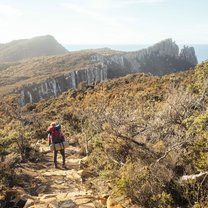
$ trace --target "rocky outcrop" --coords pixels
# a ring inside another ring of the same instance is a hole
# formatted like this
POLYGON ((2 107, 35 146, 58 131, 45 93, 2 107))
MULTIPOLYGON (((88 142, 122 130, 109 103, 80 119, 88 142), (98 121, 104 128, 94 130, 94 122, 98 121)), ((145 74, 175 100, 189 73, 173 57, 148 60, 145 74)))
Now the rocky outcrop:
POLYGON ((18 89, 18 94, 20 94, 19 101, 20 105, 25 105, 26 103, 30 103, 37 102, 43 99, 48 98, 52 96, 56 97, 69 89, 76 89, 80 83, 84 82, 91 83, 98 81, 102 81, 107 79, 107 69, 106 65, 98 64, 99 65, 94 65, 93 68, 88 68, 70 72, 60 76, 52 77, 39 84, 33 84, 26 86, 22 87, 19 91, 18 89))
POLYGON ((184 46, 180 53, 180 58, 183 60, 188 62, 194 66, 198 63, 197 58, 195 54, 195 51, 193 47, 184 46))
POLYGON ((134 52, 124 53, 107 56, 103 56, 99 54, 94 55, 91 57, 92 61, 105 63, 108 67, 108 79, 114 78, 125 75, 131 73, 136 73, 141 72, 150 73, 154 75, 162 75, 188 69, 189 68, 193 67, 197 64, 197 60, 194 49, 193 47, 184 46, 184 47, 179 54, 179 48, 176 44, 172 39, 167 39, 160 42, 146 49, 134 52))
POLYGON ((148 48, 139 51, 122 54, 118 54, 103 58, 102 56, 92 57, 92 60, 98 60, 104 62, 108 67, 108 78, 113 78, 131 73, 136 73, 141 72, 150 73, 154 75, 162 75, 179 71, 185 70, 189 68, 193 67, 197 64, 197 60, 194 49, 193 47, 184 47, 179 54, 179 47, 171 39, 167 39, 156 44, 148 48))
POLYGON ((207 182, 208 180, 207 175, 208 177, 208 171, 204 171, 206 172, 201 172, 198 174, 187 175, 183 175, 180 179, 180 182, 186 182, 195 181, 199 181, 201 182, 206 180, 207 182))

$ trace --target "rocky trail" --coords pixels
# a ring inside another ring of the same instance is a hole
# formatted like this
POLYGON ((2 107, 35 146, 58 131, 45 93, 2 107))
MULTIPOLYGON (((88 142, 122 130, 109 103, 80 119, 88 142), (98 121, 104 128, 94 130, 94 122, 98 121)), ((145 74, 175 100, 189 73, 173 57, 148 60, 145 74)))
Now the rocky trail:
POLYGON ((89 208, 102 207, 102 205, 96 198, 91 190, 87 190, 82 182, 83 170, 79 168, 82 159, 79 155, 79 148, 71 146, 66 150, 66 163, 67 169, 61 168, 61 156, 62 155, 58 154, 58 167, 56 170, 53 165, 53 153, 48 151, 47 151, 46 147, 42 147, 45 152, 45 162, 35 163, 28 163, 19 168, 20 173, 24 176, 25 174, 25 181, 34 181, 33 186, 21 188, 12 189, 11 193, 7 197, 7 203, 2 207, 11 208, 77 208, 89 208))

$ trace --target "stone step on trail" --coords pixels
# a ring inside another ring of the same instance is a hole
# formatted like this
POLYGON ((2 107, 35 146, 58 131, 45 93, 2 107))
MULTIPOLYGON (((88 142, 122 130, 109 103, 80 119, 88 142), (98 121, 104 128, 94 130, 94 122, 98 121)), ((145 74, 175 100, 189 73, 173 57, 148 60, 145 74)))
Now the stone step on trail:
MULTIPOLYGON (((64 169, 60 168, 56 169, 53 166, 53 153, 48 151, 45 155, 46 162, 41 167, 41 169, 37 170, 36 177, 41 179, 48 184, 38 186, 37 188, 38 196, 28 200, 24 208, 57 208, 95 208, 94 202, 95 200, 91 190, 86 191, 84 186, 82 183, 82 171, 80 168, 80 164, 82 160, 81 158, 78 158, 74 155, 70 155, 74 147, 69 150, 71 151, 66 151, 66 164, 69 169, 64 169)), ((58 160, 59 166, 61 166, 62 158, 60 154, 58 154, 58 160)), ((78 151, 77 147, 75 151, 78 151)))

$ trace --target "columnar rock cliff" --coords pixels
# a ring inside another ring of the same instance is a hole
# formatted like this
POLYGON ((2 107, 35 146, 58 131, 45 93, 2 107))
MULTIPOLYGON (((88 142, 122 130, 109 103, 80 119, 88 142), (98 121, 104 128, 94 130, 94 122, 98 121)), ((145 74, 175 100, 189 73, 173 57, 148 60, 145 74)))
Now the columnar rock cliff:
POLYGON ((184 47, 180 52, 178 46, 171 39, 167 39, 156 44, 149 48, 133 52, 125 52, 115 51, 108 49, 87 50, 78 52, 70 53, 61 56, 57 56, 34 59, 20 63, 15 66, 2 65, 2 69, 4 72, 0 81, 0 93, 5 94, 5 91, 9 93, 14 92, 20 94, 20 103, 23 105, 30 102, 36 102, 42 99, 48 98, 52 96, 57 96, 71 88, 76 88, 82 82, 91 83, 95 82, 127 75, 128 74, 141 72, 148 73, 155 75, 162 75, 188 69, 195 66, 197 63, 194 48, 190 47, 184 47))
POLYGON ((37 84, 30 85, 23 87, 19 90, 18 91, 20 94, 19 101, 21 105, 25 105, 27 103, 37 102, 43 99, 53 96, 57 97, 59 95, 63 92, 68 90, 69 89, 76 89, 80 83, 84 82, 91 83, 98 81, 102 81, 107 79, 107 67, 104 65, 97 65, 99 66, 94 66, 94 68, 88 68, 76 71, 74 71, 67 73, 63 75, 52 78, 50 78, 41 83, 37 84))
POLYGON ((193 47, 183 46, 185 47, 181 50, 180 54, 180 58, 183 60, 188 62, 194 66, 198 63, 197 58, 195 54, 195 51, 193 47))
POLYGON ((95 56, 92 56, 92 61, 99 61, 105 63, 108 67, 108 78, 113 78, 131 73, 135 73, 140 72, 150 73, 154 75, 162 75, 188 69, 189 68, 193 67, 197 64, 197 60, 194 49, 193 47, 184 46, 184 47, 179 54, 179 47, 171 39, 167 39, 160 42, 146 49, 134 52, 104 56, 99 55, 95 56))

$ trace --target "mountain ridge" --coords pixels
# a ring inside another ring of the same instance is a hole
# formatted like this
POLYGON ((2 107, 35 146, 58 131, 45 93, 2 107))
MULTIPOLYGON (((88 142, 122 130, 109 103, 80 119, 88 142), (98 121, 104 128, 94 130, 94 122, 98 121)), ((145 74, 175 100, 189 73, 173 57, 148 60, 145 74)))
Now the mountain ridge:
POLYGON ((185 47, 179 54, 179 47, 170 39, 166 39, 148 48, 134 52, 127 52, 115 51, 107 48, 92 50, 86 50, 68 53, 64 55, 45 57, 35 58, 19 62, 17 65, 0 66, 4 71, 0 80, 0 90, 1 94, 16 93, 20 96, 20 101, 23 105, 29 102, 36 102, 42 99, 49 98, 51 95, 56 97, 66 90, 78 87, 80 83, 85 82, 89 84, 91 83, 119 77, 134 73, 150 73, 154 75, 163 75, 179 71, 183 71, 195 66, 197 63, 197 59, 195 55, 194 48, 190 47, 185 47))

